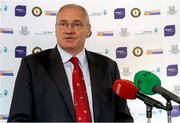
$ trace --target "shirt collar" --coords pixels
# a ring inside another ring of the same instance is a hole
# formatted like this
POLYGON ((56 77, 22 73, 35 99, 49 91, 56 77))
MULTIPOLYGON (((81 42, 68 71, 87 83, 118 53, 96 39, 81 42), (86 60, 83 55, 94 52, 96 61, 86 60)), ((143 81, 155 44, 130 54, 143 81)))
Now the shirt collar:
MULTIPOLYGON (((69 61, 73 56, 65 51, 58 45, 57 46, 58 50, 62 59, 63 64, 64 64, 68 62, 69 62, 69 61)), ((87 62, 86 54, 85 53, 85 49, 84 49, 76 56, 79 60, 80 65, 82 66, 86 63, 84 62, 87 62)))

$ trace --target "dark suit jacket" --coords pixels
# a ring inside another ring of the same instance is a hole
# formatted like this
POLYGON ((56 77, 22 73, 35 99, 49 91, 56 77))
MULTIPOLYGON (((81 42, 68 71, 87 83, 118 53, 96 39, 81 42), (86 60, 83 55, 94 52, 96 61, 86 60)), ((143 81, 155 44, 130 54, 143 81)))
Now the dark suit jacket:
MULTIPOLYGON (((13 97, 8 121, 62 121, 66 122, 71 121, 71 122, 75 121, 75 116, 72 98, 68 81, 62 61, 56 46, 56 48, 47 50, 39 53, 27 56, 22 59, 18 74, 16 79, 13 97)), ((116 63, 112 60, 107 57, 97 54, 92 52, 86 51, 90 73, 92 92, 93 106, 94 114, 94 118, 95 122, 108 121, 129 121, 133 121, 133 119, 129 112, 126 101, 113 93, 112 88, 113 83, 115 80, 120 78, 118 68, 116 63)))

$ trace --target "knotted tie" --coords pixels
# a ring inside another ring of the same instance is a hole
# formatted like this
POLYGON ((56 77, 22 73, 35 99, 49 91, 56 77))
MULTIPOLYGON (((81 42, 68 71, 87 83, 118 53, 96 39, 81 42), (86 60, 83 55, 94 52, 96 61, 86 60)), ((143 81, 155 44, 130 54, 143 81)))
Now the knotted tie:
POLYGON ((86 89, 83 76, 81 69, 78 63, 78 59, 77 57, 73 57, 69 60, 73 63, 74 67, 74 69, 72 75, 73 86, 74 104, 76 118, 76 122, 91 122, 91 116, 88 100, 87 96, 86 89))

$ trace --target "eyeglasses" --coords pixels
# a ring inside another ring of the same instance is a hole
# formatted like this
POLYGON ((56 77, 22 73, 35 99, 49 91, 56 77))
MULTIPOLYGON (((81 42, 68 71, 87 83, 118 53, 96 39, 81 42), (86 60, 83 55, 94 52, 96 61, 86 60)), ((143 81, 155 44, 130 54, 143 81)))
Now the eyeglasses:
POLYGON ((65 29, 69 28, 69 24, 70 26, 70 27, 76 30, 80 30, 81 28, 85 26, 82 22, 74 22, 70 23, 66 22, 60 22, 55 25, 58 25, 60 29, 65 29))

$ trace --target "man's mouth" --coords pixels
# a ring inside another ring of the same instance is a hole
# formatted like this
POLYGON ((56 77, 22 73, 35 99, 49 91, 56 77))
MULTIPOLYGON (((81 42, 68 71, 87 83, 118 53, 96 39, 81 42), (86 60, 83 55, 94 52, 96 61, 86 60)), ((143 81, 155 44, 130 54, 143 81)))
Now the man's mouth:
POLYGON ((74 37, 66 37, 63 39, 77 39, 74 37))

